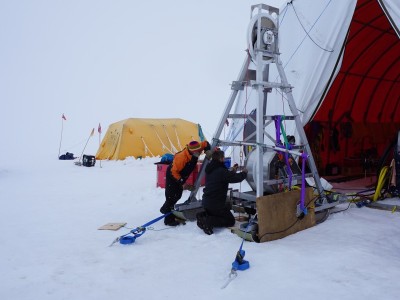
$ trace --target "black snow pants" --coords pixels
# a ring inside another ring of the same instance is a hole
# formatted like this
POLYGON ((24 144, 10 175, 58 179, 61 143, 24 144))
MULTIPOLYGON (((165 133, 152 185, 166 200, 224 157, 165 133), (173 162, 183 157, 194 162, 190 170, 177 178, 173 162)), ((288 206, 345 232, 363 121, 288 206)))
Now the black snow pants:
MULTIPOLYGON (((183 190, 183 186, 178 182, 173 177, 170 171, 171 166, 167 167, 166 178, 165 197, 165 201, 163 205, 160 209, 161 213, 165 214, 172 211, 175 205, 180 199, 182 196, 183 190)), ((165 218, 165 223, 167 223, 176 218, 172 215, 169 215, 169 216, 165 218)))
POLYGON ((225 207, 224 208, 218 209, 205 209, 205 210, 207 214, 206 221, 208 226, 212 228, 217 227, 229 227, 234 226, 235 222, 235 219, 229 208, 225 207))

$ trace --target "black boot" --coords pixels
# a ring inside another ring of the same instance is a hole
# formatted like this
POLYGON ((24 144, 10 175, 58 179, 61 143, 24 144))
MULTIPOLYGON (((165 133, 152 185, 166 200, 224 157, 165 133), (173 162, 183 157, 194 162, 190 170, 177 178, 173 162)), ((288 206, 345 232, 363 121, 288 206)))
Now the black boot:
POLYGON ((390 186, 388 191, 391 196, 391 197, 396 198, 394 197, 399 197, 399 191, 396 186, 392 186, 394 185, 390 186))
POLYGON ((201 229, 203 230, 204 226, 203 223, 203 219, 202 219, 204 214, 206 213, 204 212, 200 212, 196 214, 197 226, 201 229))
POLYGON ((160 211, 162 214, 166 214, 172 211, 172 208, 164 204, 160 209, 160 211))
POLYGON ((213 233, 213 231, 212 226, 209 225, 207 221, 207 213, 205 212, 201 212, 196 215, 197 222, 197 226, 201 229, 208 235, 214 234, 213 233))
POLYGON ((203 229, 204 233, 208 234, 206 235, 211 235, 213 234, 213 230, 212 226, 209 225, 207 221, 207 216, 205 216, 204 221, 204 227, 203 229))
POLYGON ((175 220, 175 216, 172 214, 169 215, 164 218, 164 224, 168 226, 177 226, 181 223, 175 220))

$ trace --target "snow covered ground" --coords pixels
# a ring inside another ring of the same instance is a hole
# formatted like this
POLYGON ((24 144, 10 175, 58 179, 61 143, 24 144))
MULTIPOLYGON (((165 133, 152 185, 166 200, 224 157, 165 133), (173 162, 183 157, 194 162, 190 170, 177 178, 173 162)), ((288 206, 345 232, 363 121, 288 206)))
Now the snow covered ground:
MULTIPOLYGON (((91 130, 101 123, 104 131, 110 123, 130 117, 161 118, 178 117, 201 123, 207 137, 211 138, 230 90, 229 83, 238 73, 244 54, 251 1, 187 1, 119 1, 117 5, 109 1, 41 1, 1 1, 0 8, 1 39, 0 60, 2 149, 0 157, 0 300, 51 300, 200 299, 294 299, 398 299, 400 294, 400 213, 352 206, 345 211, 331 215, 324 223, 280 240, 260 244, 244 242, 246 257, 251 266, 223 289, 241 240, 227 229, 215 230, 215 235, 207 236, 192 222, 176 228, 167 228, 159 221, 132 245, 110 244, 116 238, 160 215, 159 208, 164 200, 164 190, 156 187, 156 159, 133 160, 97 163, 94 168, 78 167, 70 161, 57 161, 58 140, 62 154, 68 151, 79 155, 91 130), (117 231, 97 230, 103 225, 112 222, 127 222, 126 227, 117 231), (60 123, 63 112, 67 118, 63 128, 60 123)), ((91 141, 85 153, 95 154, 99 143, 91 141)), ((278 6, 286 1, 272 0, 268 4, 278 6)), ((391 199, 391 204, 400 204, 398 199, 391 199)), ((187 191, 181 201, 189 197, 187 191)))
MULTIPOLYGON (((0 299, 72 299, 76 300, 141 299, 242 299, 249 297, 261 299, 398 299, 400 292, 400 213, 352 206, 345 211, 331 215, 324 223, 280 240, 260 244, 245 242, 246 258, 250 263, 250 269, 241 272, 224 290, 220 288, 226 281, 241 240, 227 229, 216 230, 215 235, 207 236, 192 222, 176 228, 167 228, 159 221, 132 245, 110 244, 115 238, 160 215, 158 210, 164 200, 164 190, 156 187, 156 158, 102 163, 90 168, 75 166, 72 161, 59 161, 53 158, 5 163, 0 166, 0 226, 1 230, 0 249, 1 260, 0 277, 0 299), (97 230, 100 226, 111 222, 127 222, 127 227, 117 231, 97 230)), ((187 192, 181 200, 187 199, 187 192)))

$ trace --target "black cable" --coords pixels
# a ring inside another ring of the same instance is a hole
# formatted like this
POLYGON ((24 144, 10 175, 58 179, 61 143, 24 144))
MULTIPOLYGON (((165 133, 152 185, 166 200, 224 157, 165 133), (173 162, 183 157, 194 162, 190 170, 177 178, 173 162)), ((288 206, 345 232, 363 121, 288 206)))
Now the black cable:
POLYGON ((347 208, 337 211, 331 211, 330 214, 333 214, 345 211, 349 209, 351 204, 353 203, 351 202, 350 201, 347 207, 347 208))
MULTIPOLYGON (((314 44, 322 50, 326 51, 327 52, 335 52, 332 50, 326 49, 317 44, 312 38, 307 31, 301 22, 299 17, 292 2, 292 1, 288 4, 291 4, 295 13, 296 16, 301 26, 306 34, 314 44)), ((321 15, 317 18, 317 21, 312 25, 314 26, 316 22, 317 22, 319 18, 323 13, 324 11, 330 3, 332 1, 330 0, 323 11, 322 11, 321 15)))

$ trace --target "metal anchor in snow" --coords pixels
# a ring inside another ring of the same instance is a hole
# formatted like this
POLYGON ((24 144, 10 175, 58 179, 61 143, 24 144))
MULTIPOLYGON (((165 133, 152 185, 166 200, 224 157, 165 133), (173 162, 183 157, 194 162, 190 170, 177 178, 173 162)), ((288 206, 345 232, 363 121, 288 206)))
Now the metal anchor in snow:
POLYGON ((172 214, 172 212, 168 212, 170 213, 165 214, 150 221, 141 226, 137 227, 126 234, 118 237, 110 244, 110 247, 116 243, 118 242, 121 244, 133 244, 137 238, 143 235, 146 231, 147 227, 166 217, 171 214, 172 214))

